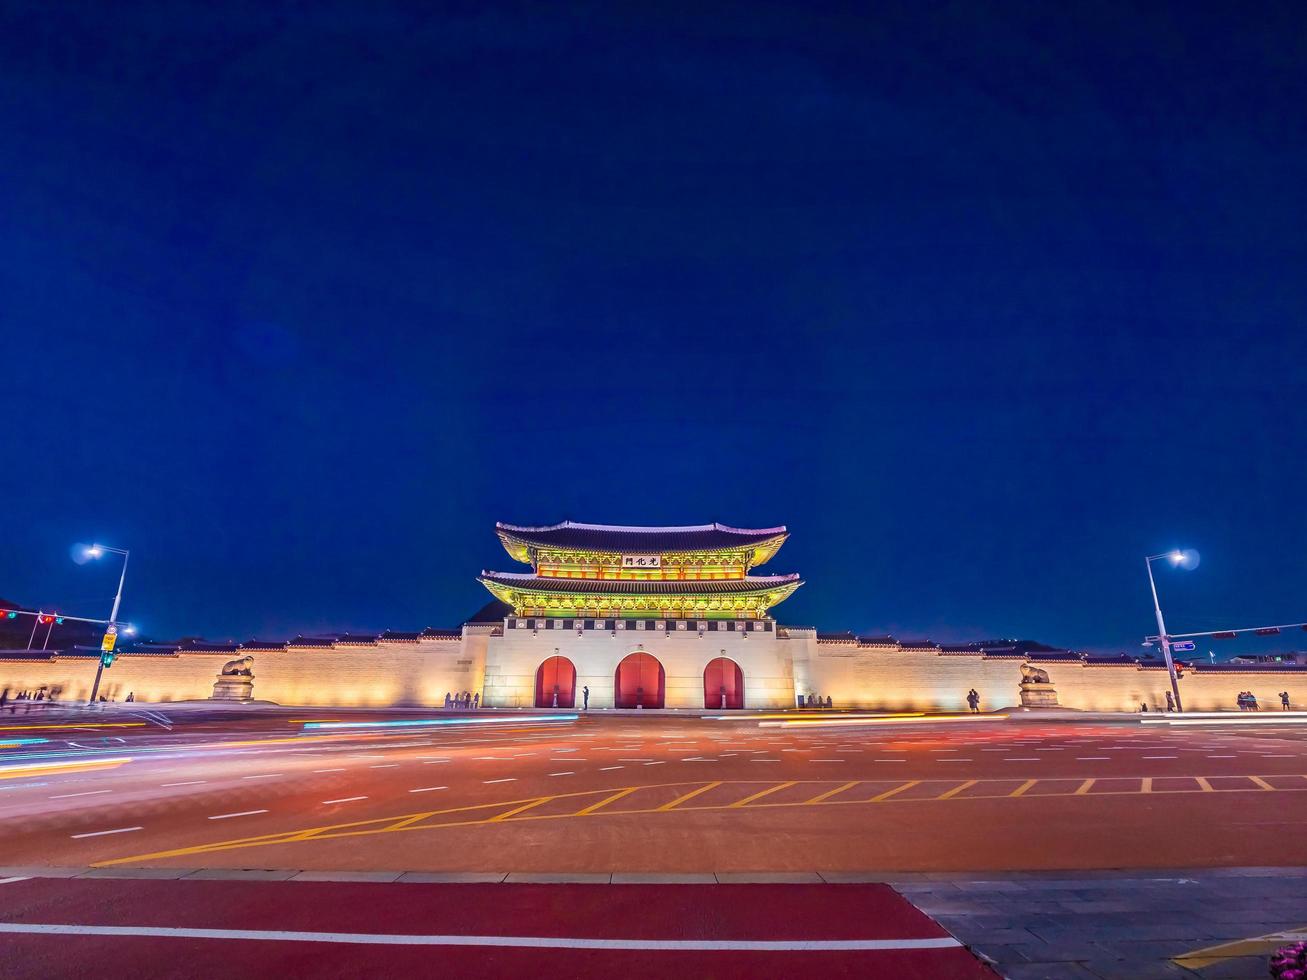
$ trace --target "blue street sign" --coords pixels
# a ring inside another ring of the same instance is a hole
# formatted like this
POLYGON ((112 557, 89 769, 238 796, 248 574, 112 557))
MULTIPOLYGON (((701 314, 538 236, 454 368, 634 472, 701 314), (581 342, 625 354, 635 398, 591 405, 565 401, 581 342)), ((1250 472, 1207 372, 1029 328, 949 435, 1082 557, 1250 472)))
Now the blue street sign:
POLYGON ((1195 643, 1192 641, 1179 641, 1171 644, 1172 651, 1177 652, 1191 652, 1195 650, 1195 643))

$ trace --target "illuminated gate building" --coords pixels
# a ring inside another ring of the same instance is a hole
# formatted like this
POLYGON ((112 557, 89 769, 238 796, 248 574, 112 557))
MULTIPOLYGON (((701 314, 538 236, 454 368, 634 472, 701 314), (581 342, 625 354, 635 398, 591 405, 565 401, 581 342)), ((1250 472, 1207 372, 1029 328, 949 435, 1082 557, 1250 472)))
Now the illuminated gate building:
POLYGON ((531 567, 527 572, 484 571, 479 580, 503 605, 503 621, 465 629, 465 638, 475 644, 474 631, 482 632, 485 644, 484 699, 489 706, 580 707, 587 686, 591 708, 749 708, 793 706, 796 695, 792 646, 769 612, 803 584, 797 574, 753 575, 751 571, 771 560, 789 535, 785 527, 742 529, 719 524, 679 527, 621 527, 566 522, 545 527, 495 526, 501 542, 511 558, 531 567))

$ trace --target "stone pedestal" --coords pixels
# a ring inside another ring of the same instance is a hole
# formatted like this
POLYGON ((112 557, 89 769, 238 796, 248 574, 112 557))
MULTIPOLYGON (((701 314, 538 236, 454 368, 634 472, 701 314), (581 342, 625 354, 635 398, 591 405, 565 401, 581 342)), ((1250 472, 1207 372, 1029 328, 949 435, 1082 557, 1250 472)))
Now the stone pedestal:
POLYGON ((1021 707, 1058 707, 1058 699, 1056 691, 1051 683, 1044 681, 1021 681, 1020 686, 1021 707))
POLYGON ((253 700, 253 677, 249 676, 227 675, 221 675, 215 682, 211 699, 219 701, 248 701, 253 700))

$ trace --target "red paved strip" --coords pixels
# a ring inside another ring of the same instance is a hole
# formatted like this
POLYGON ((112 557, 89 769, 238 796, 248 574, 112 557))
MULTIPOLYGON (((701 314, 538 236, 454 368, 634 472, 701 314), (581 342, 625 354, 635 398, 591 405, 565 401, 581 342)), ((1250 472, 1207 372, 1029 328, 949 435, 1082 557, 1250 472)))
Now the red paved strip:
MULTIPOLYGON (((0 923, 78 925, 427 936, 509 936, 691 941, 940 940, 948 933, 885 885, 448 885, 275 882, 82 880, 36 879, 0 886, 0 923)), ((792 976, 817 970, 837 976, 933 977, 993 977, 965 949, 800 951, 611 950, 392 945, 173 937, 34 935, 5 933, 6 965, 17 967, 16 976, 68 975, 87 969, 102 975, 207 975, 233 971, 254 976, 301 972, 316 976, 357 976, 381 970, 429 971, 434 965, 480 975, 574 976, 591 974, 653 976, 681 970, 697 976, 792 976)))

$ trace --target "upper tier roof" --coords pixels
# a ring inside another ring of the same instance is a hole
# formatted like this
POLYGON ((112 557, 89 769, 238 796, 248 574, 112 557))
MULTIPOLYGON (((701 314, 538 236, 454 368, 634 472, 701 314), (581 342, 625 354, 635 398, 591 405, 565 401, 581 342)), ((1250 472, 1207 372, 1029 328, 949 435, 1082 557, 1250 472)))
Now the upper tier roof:
POLYGON ((753 550, 751 564, 761 564, 772 557, 788 535, 786 526, 761 529, 741 529, 717 523, 692 526, 660 527, 641 527, 586 524, 567 521, 550 526, 528 527, 497 523, 496 531, 511 557, 530 564, 530 550, 554 549, 612 553, 657 554, 672 552, 704 552, 726 550, 753 550))

